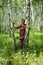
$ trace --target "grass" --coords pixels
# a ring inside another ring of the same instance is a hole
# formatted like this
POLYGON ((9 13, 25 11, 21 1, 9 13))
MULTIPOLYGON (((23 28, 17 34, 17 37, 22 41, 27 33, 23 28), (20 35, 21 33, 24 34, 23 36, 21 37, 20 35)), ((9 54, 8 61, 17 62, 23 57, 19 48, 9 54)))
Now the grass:
POLYGON ((19 50, 16 50, 16 52, 14 51, 13 44, 12 44, 12 39, 7 34, 4 34, 4 33, 3 34, 0 34, 0 65, 43 65, 43 33, 40 32, 30 32, 30 38, 29 38, 29 47, 28 47, 28 52, 25 53, 24 52, 21 52, 20 48, 19 48, 19 39, 18 38, 19 38, 19 32, 17 32, 15 33, 15 38, 16 38, 16 48, 19 50), (9 59, 11 62, 10 64, 6 64, 8 62, 9 59), (13 63, 11 64, 11 63, 13 63))
MULTIPOLYGON (((36 56, 36 53, 31 54, 33 53, 29 54, 29 52, 27 52, 25 56, 25 53, 21 53, 21 51, 16 52, 18 53, 11 54, 13 55, 13 59, 11 60, 13 64, 14 65, 43 65, 43 53, 40 53, 39 57, 36 56)), ((1 58, 0 62, 3 62, 5 65, 7 61, 8 60, 1 57, 0 60, 1 58)))

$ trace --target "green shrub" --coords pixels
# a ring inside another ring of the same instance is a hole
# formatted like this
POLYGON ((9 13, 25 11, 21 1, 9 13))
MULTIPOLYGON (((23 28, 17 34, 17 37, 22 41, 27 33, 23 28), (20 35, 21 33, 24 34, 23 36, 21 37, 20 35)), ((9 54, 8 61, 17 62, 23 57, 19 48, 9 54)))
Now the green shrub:
POLYGON ((34 52, 35 49, 37 54, 38 53, 43 50, 43 33, 37 32, 30 32, 30 36, 29 43, 29 50, 30 52, 34 52))
POLYGON ((13 51, 13 47, 12 40, 8 35, 4 34, 0 34, 0 56, 1 56, 5 55, 3 56, 11 55, 13 51))

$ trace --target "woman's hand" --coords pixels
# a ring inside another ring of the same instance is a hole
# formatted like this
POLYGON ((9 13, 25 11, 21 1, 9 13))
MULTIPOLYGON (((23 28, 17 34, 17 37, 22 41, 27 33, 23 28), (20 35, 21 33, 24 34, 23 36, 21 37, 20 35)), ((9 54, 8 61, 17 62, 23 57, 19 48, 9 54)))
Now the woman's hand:
POLYGON ((29 25, 25 26, 29 29, 30 29, 30 26, 29 25))

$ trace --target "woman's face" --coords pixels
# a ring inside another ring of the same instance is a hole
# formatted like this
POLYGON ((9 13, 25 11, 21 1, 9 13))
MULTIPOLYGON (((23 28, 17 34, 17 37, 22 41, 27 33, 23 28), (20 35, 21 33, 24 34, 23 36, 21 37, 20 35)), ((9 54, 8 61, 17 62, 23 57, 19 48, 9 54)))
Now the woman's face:
POLYGON ((21 20, 21 24, 24 24, 25 23, 24 20, 21 20))

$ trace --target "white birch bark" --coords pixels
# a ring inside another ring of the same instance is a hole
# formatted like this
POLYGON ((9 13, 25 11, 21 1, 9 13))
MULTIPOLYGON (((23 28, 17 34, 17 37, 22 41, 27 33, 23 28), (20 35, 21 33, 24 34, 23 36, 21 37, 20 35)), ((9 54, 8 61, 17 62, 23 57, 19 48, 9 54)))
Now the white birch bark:
POLYGON ((15 49, 16 44, 15 41, 14 34, 14 30, 10 28, 13 27, 12 24, 12 11, 11 4, 11 0, 8 0, 8 12, 9 24, 9 34, 13 41, 14 51, 15 49))
MULTIPOLYGON (((25 9, 25 13, 24 11, 25 17, 24 15, 25 19, 25 23, 26 25, 30 25, 30 0, 26 0, 25 9)), ((29 36, 29 29, 26 28, 25 31, 25 36, 24 41, 26 48, 28 46, 29 36)))

